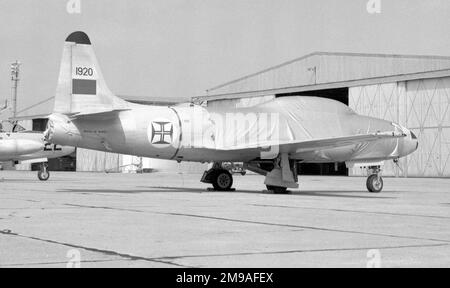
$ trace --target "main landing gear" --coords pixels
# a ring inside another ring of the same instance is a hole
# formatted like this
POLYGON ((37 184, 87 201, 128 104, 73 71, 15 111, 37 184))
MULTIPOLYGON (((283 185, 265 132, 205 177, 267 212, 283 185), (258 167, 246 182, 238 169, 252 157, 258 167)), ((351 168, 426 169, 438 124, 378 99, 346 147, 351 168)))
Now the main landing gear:
POLYGON ((267 190, 272 192, 274 194, 288 194, 287 187, 276 186, 266 185, 267 190))
POLYGON ((214 163, 212 168, 207 171, 205 171, 201 180, 201 182, 205 183, 209 183, 213 185, 214 190, 219 191, 233 191, 236 189, 231 188, 233 184, 233 177, 229 171, 223 168, 221 163, 214 163))
POLYGON ((381 171, 380 166, 369 166, 367 169, 369 175, 366 182, 366 186, 369 192, 374 193, 378 193, 382 191, 383 187, 383 180, 381 176, 381 171))
POLYGON ((275 194, 288 194, 288 188, 294 188, 294 189, 299 187, 298 183, 297 170, 297 161, 289 159, 289 155, 286 153, 281 153, 273 162, 273 169, 267 173, 264 184, 266 185, 267 189, 275 194))
POLYGON ((46 181, 50 178, 50 174, 48 170, 48 164, 46 163, 41 163, 40 170, 38 172, 38 177, 40 181, 46 181))
MULTIPOLYGON (((289 159, 289 155, 286 153, 282 153, 276 158, 269 162, 262 162, 244 163, 243 170, 248 170, 264 176, 266 177, 264 183, 269 191, 275 194, 288 194, 288 188, 298 188, 297 167, 297 161, 289 159)), ((231 188, 233 184, 233 178, 230 172, 222 166, 222 163, 216 163, 213 164, 212 168, 204 172, 201 182, 205 183, 209 183, 213 185, 214 190, 219 191, 234 191, 235 189, 231 188)))

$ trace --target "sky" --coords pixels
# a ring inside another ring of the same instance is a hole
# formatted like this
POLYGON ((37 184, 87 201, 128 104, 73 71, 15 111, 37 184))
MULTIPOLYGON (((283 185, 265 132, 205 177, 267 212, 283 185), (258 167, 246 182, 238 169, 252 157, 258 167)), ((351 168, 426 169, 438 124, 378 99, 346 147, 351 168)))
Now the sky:
POLYGON ((205 95, 205 90, 240 77, 316 51, 434 55, 450 56, 450 0, 371 0, 381 2, 381 13, 369 13, 366 7, 368 0, 144 0, 0 0, 0 99, 9 98, 11 93, 10 63, 18 59, 21 63, 21 80, 19 88, 19 110, 54 96, 64 40, 71 32, 81 30, 90 36, 97 57, 109 88, 116 94, 140 97, 168 97, 187 98, 205 95), (79 13, 68 13, 67 4, 71 1, 77 1, 81 4, 79 13))

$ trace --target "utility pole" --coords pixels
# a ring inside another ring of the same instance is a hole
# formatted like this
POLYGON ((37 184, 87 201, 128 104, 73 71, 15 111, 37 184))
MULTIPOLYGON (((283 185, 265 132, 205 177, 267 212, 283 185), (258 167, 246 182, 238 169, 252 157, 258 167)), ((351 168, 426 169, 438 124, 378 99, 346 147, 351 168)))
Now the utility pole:
POLYGON ((11 71, 12 91, 12 105, 13 117, 15 118, 17 115, 17 97, 18 83, 20 79, 19 77, 20 73, 20 67, 21 63, 16 60, 15 62, 11 64, 11 71))

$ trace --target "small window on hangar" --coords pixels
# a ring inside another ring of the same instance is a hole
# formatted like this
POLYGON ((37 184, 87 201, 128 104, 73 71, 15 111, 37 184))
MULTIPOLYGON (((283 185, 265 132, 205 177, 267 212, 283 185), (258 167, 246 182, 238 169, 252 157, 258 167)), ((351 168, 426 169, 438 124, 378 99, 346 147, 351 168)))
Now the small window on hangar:
POLYGON ((48 119, 33 119, 33 123, 32 130, 35 131, 44 132, 46 130, 47 122, 48 124, 48 119))

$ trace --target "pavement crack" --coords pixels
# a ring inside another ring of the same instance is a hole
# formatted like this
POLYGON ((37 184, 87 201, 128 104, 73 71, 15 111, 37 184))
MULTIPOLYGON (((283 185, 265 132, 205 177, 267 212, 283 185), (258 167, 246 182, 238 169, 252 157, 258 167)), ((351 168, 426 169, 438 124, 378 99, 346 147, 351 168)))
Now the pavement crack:
POLYGON ((446 243, 442 243, 440 244, 429 244, 407 245, 390 246, 374 247, 345 248, 335 248, 313 249, 285 250, 275 251, 251 252, 234 253, 214 254, 185 255, 179 256, 174 256, 155 258, 157 259, 174 260, 178 259, 193 258, 216 257, 242 256, 263 255, 283 254, 300 253, 307 253, 330 252, 355 251, 365 251, 373 249, 383 250, 394 249, 418 248, 439 247, 446 246, 450 245, 450 244, 446 243))
MULTIPOLYGON (((2 264, 1 263, 0 268, 5 267, 24 267, 37 266, 56 265, 62 265, 67 264, 67 261, 56 261, 52 262, 36 262, 32 263, 8 264, 2 264)), ((103 263, 116 261, 116 259, 111 259, 109 260, 87 260, 81 261, 84 263, 103 263)))
POLYGON ((180 265, 169 261, 165 261, 156 259, 133 255, 114 251, 95 248, 79 245, 73 244, 47 239, 31 236, 24 235, 14 232, 10 230, 0 230, 0 234, 3 235, 22 238, 43 242, 60 245, 68 247, 77 249, 81 249, 87 251, 99 253, 109 256, 116 256, 127 259, 135 261, 144 261, 164 264, 171 265, 179 267, 187 268, 191 268, 193 267, 188 267, 184 265, 180 265))
POLYGON ((73 204, 63 204, 65 205, 79 207, 83 208, 98 209, 102 209, 124 211, 133 212, 176 216, 206 219, 223 221, 239 223, 245 223, 250 224, 272 226, 292 228, 301 229, 306 229, 319 231, 334 232, 355 234, 364 235, 386 237, 394 238, 398 239, 419 240, 423 240, 436 242, 443 243, 450 243, 450 240, 417 237, 409 236, 405 236, 390 234, 369 232, 350 230, 310 226, 303 225, 285 224, 267 222, 246 220, 229 218, 212 216, 191 214, 170 212, 164 212, 148 211, 132 209, 127 209, 110 207, 96 206, 89 206, 73 204))
POLYGON ((128 209, 111 207, 103 206, 94 206, 84 205, 70 204, 66 203, 63 205, 67 206, 81 208, 100 209, 108 210, 123 211, 132 212, 143 213, 148 212, 148 211, 133 209, 128 209))
POLYGON ((329 228, 311 226, 307 226, 290 224, 279 224, 275 223, 254 221, 237 219, 219 217, 198 215, 193 214, 173 213, 166 213, 160 212, 157 214, 164 214, 178 216, 184 216, 189 217, 211 219, 225 221, 234 222, 256 224, 283 227, 296 228, 314 230, 332 232, 348 233, 355 234, 375 236, 379 236, 386 237, 402 239, 419 240, 424 240, 436 242, 441 242, 450 243, 450 240, 434 239, 418 237, 408 236, 403 236, 391 234, 378 233, 349 230, 329 228))
POLYGON ((249 205, 257 207, 271 207, 276 208, 299 209, 317 210, 330 211, 340 212, 357 213, 364 214, 385 215, 394 216, 417 217, 429 218, 442 219, 450 219, 450 217, 442 216, 424 215, 418 214, 396 213, 387 212, 371 211, 365 211, 351 210, 345 209, 325 208, 303 207, 299 206, 295 206, 273 205, 253 204, 249 204, 249 205))

